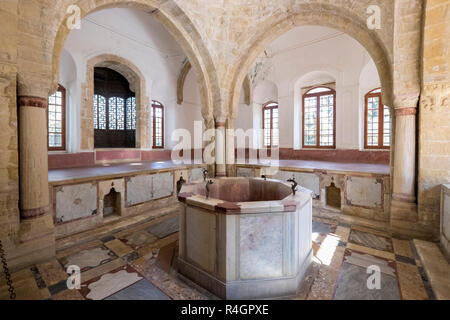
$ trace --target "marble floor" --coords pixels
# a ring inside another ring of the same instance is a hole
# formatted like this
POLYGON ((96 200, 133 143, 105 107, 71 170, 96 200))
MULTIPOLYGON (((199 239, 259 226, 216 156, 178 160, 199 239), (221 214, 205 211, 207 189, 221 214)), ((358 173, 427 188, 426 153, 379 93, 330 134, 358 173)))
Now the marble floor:
MULTIPOLYGON (((57 252, 56 259, 13 273, 12 277, 18 299, 90 300, 120 300, 217 299, 213 295, 199 287, 177 273, 178 227, 176 213, 166 217, 109 235, 97 240, 57 252), (78 291, 67 289, 65 268, 70 265, 78 265, 81 269, 81 287, 78 291)), ((286 299, 304 299, 311 300, 334 299, 338 300, 353 299, 435 299, 434 295, 412 241, 396 239, 384 233, 363 227, 349 225, 319 218, 313 218, 313 246, 314 254, 313 263, 298 295, 286 299), (376 265, 381 275, 379 289, 368 289, 368 267, 376 265)), ((0 299, 9 299, 4 277, 0 277, 0 299)))

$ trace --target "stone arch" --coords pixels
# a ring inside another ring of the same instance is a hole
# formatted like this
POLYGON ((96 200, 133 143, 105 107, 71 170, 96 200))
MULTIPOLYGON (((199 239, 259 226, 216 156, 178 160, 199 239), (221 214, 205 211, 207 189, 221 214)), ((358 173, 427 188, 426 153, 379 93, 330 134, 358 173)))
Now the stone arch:
MULTIPOLYGON (((182 104, 184 100, 184 86, 186 78, 192 67, 191 63, 187 60, 186 61, 183 65, 177 80, 177 102, 178 104, 182 104)), ((249 106, 251 103, 251 82, 250 78, 247 73, 247 75, 244 79, 243 85, 244 95, 244 103, 249 106)))
POLYGON ((192 67, 191 63, 187 60, 183 65, 183 66, 178 77, 177 84, 177 102, 178 104, 182 104, 184 99, 184 84, 187 76, 192 67))
POLYGON ((252 92, 251 81, 249 76, 248 73, 244 79, 243 85, 244 95, 244 103, 249 106, 250 106, 252 98, 252 92))
POLYGON ((136 148, 151 148, 150 137, 150 120, 149 99, 146 92, 146 84, 144 76, 136 66, 124 58, 110 54, 101 54, 89 59, 86 64, 86 82, 82 83, 81 87, 82 91, 81 112, 81 133, 80 150, 94 150, 94 136, 93 113, 92 104, 94 93, 94 67, 105 67, 113 70, 119 73, 127 79, 130 85, 130 90, 135 92, 136 102, 136 148))
POLYGON ((336 29, 345 33, 356 40, 367 50, 377 66, 381 81, 383 90, 383 100, 388 104, 392 105, 393 99, 391 60, 389 53, 383 42, 376 32, 368 29, 366 23, 359 16, 337 6, 328 4, 312 3, 308 3, 308 5, 300 5, 296 7, 295 12, 288 16, 281 14, 275 15, 271 18, 263 25, 258 25, 258 31, 245 45, 241 46, 241 52, 246 52, 236 62, 232 69, 233 77, 230 88, 230 95, 229 114, 236 114, 240 95, 240 85, 244 79, 249 69, 261 52, 272 42, 277 38, 288 31, 298 26, 311 25, 315 25, 328 27, 336 29))
MULTIPOLYGON (((67 22, 71 15, 66 15, 67 6, 71 4, 77 5, 81 10, 81 19, 91 13, 105 9, 112 8, 132 8, 153 14, 156 19, 169 31, 184 51, 192 65, 195 72, 200 87, 202 106, 202 114, 206 122, 213 118, 213 101, 218 100, 220 96, 217 76, 213 62, 208 50, 195 26, 190 19, 176 3, 174 0, 170 0, 163 2, 156 0, 106 0, 102 1, 80 0, 73 0, 65 6, 56 6, 58 12, 49 12, 50 16, 60 17, 54 35, 50 38, 54 39, 51 55, 52 63, 51 67, 52 77, 52 87, 55 87, 58 82, 59 68, 59 63, 64 44, 71 30, 67 26, 67 22)), ((47 10, 55 10, 52 7, 47 10)))

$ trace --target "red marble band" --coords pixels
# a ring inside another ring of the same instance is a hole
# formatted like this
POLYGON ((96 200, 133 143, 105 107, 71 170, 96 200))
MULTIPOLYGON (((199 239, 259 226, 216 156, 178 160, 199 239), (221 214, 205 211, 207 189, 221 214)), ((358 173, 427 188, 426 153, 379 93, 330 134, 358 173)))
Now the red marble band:
POLYGON ((44 207, 32 209, 21 209, 20 211, 21 219, 27 220, 28 219, 32 219, 40 217, 48 213, 50 210, 49 206, 46 206, 44 207))
POLYGON ((417 108, 413 107, 409 108, 405 108, 395 109, 395 115, 397 116, 401 116, 416 115, 417 112, 417 108))
POLYGON ((215 125, 216 128, 220 128, 225 127, 226 123, 224 122, 216 122, 215 125))
POLYGON ((48 105, 48 100, 44 98, 28 96, 21 96, 23 97, 19 97, 19 107, 33 107, 46 109, 48 105))
POLYGON ((407 194, 397 193, 393 193, 392 195, 392 199, 397 201, 411 203, 415 203, 416 199, 415 197, 407 194))

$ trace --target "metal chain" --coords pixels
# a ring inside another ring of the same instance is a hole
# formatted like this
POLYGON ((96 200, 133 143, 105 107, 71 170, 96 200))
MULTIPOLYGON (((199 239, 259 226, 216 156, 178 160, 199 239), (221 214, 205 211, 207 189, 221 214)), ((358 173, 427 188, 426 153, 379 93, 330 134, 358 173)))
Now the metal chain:
POLYGON ((6 280, 6 284, 8 285, 8 290, 10 294, 10 299, 13 300, 17 297, 16 296, 12 282, 11 277, 7 263, 6 257, 1 240, 0 241, 0 258, 2 263, 5 276, 6 280))

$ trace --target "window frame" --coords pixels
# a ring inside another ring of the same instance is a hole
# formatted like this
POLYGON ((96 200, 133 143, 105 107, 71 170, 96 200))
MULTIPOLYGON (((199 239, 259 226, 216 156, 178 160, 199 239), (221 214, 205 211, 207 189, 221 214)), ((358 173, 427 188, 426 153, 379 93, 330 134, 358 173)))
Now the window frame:
MULTIPOLYGON (((365 99, 364 108, 365 108, 364 115, 364 149, 374 149, 389 150, 391 146, 384 146, 384 109, 385 107, 382 101, 382 95, 381 91, 379 92, 373 92, 382 89, 380 88, 375 88, 367 93, 364 98, 365 99), (378 135, 378 146, 372 146, 368 145, 368 100, 373 97, 379 97, 379 105, 378 122, 379 126, 378 135)), ((391 130, 392 128, 392 116, 391 118, 391 130)), ((390 137, 391 139, 392 130, 390 132, 390 137)))
MULTIPOLYGON (((278 113, 279 111, 279 105, 277 102, 273 101, 269 101, 263 105, 262 112, 262 118, 263 138, 263 146, 264 148, 268 148, 279 147, 279 142, 278 140, 278 145, 273 145, 273 129, 274 131, 273 124, 273 109, 278 109, 278 113), (265 112, 266 110, 270 110, 270 141, 269 145, 265 145, 265 129, 266 131, 265 124, 265 112), (276 106, 268 106, 272 104, 276 104, 276 106)), ((279 130, 279 128, 276 129, 279 130)))
POLYGON ((315 86, 309 89, 303 94, 302 99, 302 147, 306 149, 336 149, 336 92, 333 88, 323 85, 318 85, 320 86, 315 86), (320 146, 320 97, 330 95, 331 93, 333 96, 333 145, 325 146, 320 146), (316 97, 316 111, 317 115, 316 122, 316 145, 306 145, 305 142, 305 99, 311 97, 316 97), (326 88, 331 91, 320 92, 316 93, 310 93, 308 92, 319 88, 326 88))
POLYGON ((160 102, 156 100, 152 100, 152 109, 151 113, 152 117, 152 149, 164 149, 165 144, 164 137, 164 105, 160 102), (156 121, 155 112, 156 108, 160 108, 162 110, 161 115, 161 139, 162 145, 160 146, 156 146, 156 121), (154 103, 156 102, 157 104, 154 103))
POLYGON ((48 102, 47 111, 47 146, 48 151, 66 151, 66 89, 60 84, 58 84, 58 88, 57 89, 52 95, 59 91, 60 93, 61 91, 61 142, 62 142, 60 147, 50 147, 49 144, 49 138, 50 134, 49 129, 49 104, 48 102))

